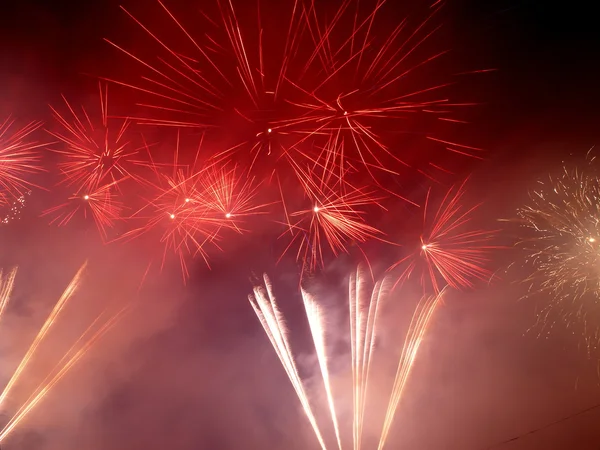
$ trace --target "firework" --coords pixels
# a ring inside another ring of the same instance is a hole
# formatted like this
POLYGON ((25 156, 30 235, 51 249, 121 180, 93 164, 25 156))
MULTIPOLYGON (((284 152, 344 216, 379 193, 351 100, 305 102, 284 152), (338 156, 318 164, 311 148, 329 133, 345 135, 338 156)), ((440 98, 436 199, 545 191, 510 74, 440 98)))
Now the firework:
MULTIPOLYGON (((401 193, 387 188, 407 166, 435 180, 434 172, 447 169, 429 160, 430 146, 441 147, 455 154, 477 157, 481 149, 455 142, 436 128, 439 123, 461 123, 460 111, 471 104, 455 102, 446 88, 454 82, 453 75, 437 63, 446 52, 433 50, 437 38, 440 1, 397 21, 399 10, 388 0, 342 0, 333 3, 298 0, 271 3, 268 8, 235 0, 204 2, 199 15, 188 15, 164 0, 157 0, 158 20, 125 11, 134 26, 145 34, 149 44, 130 49, 108 41, 138 66, 140 79, 123 81, 105 79, 99 86, 99 110, 78 109, 66 100, 64 111, 51 107, 55 120, 49 131, 58 141, 60 184, 69 188, 60 204, 45 211, 54 224, 64 225, 79 217, 93 220, 104 241, 127 240, 152 233, 163 250, 162 265, 171 254, 180 261, 184 280, 188 278, 187 260, 199 256, 208 264, 210 253, 228 232, 247 233, 252 216, 274 212, 273 204, 283 203, 283 254, 292 254, 308 273, 323 267, 327 258, 358 249, 366 259, 365 242, 385 239, 376 220, 390 194, 409 202, 401 193), (173 164, 158 164, 146 144, 138 146, 130 131, 133 124, 170 126, 179 129, 173 164), (125 117, 110 117, 108 91, 104 81, 128 87, 143 113, 125 117), (179 162, 179 133, 183 128, 192 134, 201 130, 204 146, 191 165, 179 162), (136 181, 135 195, 124 188, 136 181), (415 136, 420 137, 419 151, 414 151, 415 136)), ((428 268, 434 293, 441 290, 440 278, 454 287, 468 285, 472 279, 484 277, 483 257, 470 245, 482 236, 464 234, 448 238, 462 220, 453 204, 419 247, 428 268)), ((5 187, 0 163, 0 193, 17 189, 5 187)), ((408 278, 416 269, 411 263, 401 278, 408 278)))
MULTIPOLYGON (((143 74, 139 82, 112 81, 136 91, 150 114, 137 120, 142 123, 182 127, 221 128, 237 130, 231 150, 247 149, 252 167, 260 153, 271 155, 276 147, 276 159, 291 160, 306 152, 305 146, 339 133, 345 143, 338 148, 345 169, 359 165, 374 178, 380 172, 398 174, 398 168, 410 164, 411 152, 397 152, 399 133, 425 136, 427 143, 438 145, 452 153, 477 157, 481 149, 457 143, 435 133, 437 123, 462 123, 459 110, 474 104, 451 100, 446 89, 454 80, 437 76, 434 65, 447 51, 432 52, 427 48, 441 27, 434 22, 441 3, 436 1, 421 21, 405 19, 391 24, 385 17, 398 14, 386 0, 359 1, 353 0, 339 2, 337 6, 302 0, 291 0, 263 11, 258 4, 254 11, 232 1, 217 0, 195 18, 189 19, 157 0, 165 19, 160 25, 150 25, 125 10, 134 23, 156 44, 157 54, 153 55, 126 49, 112 42, 108 42, 137 63, 143 74)), ((445 170, 434 162, 423 172, 445 170)))
MULTIPOLYGON (((145 33, 149 45, 129 49, 107 40, 138 67, 141 77, 137 80, 104 79, 132 90, 144 113, 130 119, 140 124, 201 129, 208 143, 203 151, 204 168, 167 177, 161 174, 155 195, 140 209, 150 213, 145 224, 125 236, 137 235, 160 226, 168 229, 160 240, 168 251, 178 254, 185 274, 185 257, 199 254, 206 260, 205 245, 216 242, 221 229, 245 230, 239 222, 245 216, 266 212, 254 202, 259 187, 279 188, 287 231, 280 236, 289 240, 282 256, 292 250, 307 272, 323 266, 327 254, 338 255, 369 240, 382 240, 383 233, 365 217, 389 194, 412 203, 399 192, 392 192, 384 186, 408 166, 434 180, 441 172, 452 173, 440 163, 427 161, 426 168, 420 166, 435 146, 463 156, 479 158, 480 148, 457 143, 436 128, 442 123, 463 123, 460 111, 473 104, 453 100, 447 87, 455 82, 454 76, 437 63, 447 51, 431 51, 440 27, 438 17, 441 1, 399 21, 389 18, 400 14, 388 0, 345 0, 333 3, 298 0, 270 4, 268 9, 232 0, 205 2, 199 15, 190 15, 162 0, 157 0, 158 21, 122 8, 137 29, 145 33), (422 137, 418 152, 413 151, 414 136, 422 137)), ((438 270, 455 285, 467 282, 458 273, 466 268, 451 268, 450 260, 437 255, 438 270)))
POLYGON ((9 209, 4 216, 0 221, 0 224, 6 225, 20 219, 22 211, 26 207, 27 203, 27 198, 31 195, 31 191, 27 191, 27 192, 21 195, 16 199, 12 203, 9 209))
POLYGON ((0 407, 4 401, 28 364, 31 360, 37 349, 63 309, 69 300, 74 294, 80 282, 85 265, 81 268, 61 296, 31 345, 18 367, 0 395, 0 407))
POLYGON ((444 51, 431 55, 415 57, 421 46, 433 36, 439 27, 430 27, 430 23, 438 8, 416 27, 411 27, 406 19, 389 28, 382 18, 385 14, 386 0, 378 0, 367 7, 356 2, 345 2, 329 15, 313 2, 305 11, 308 33, 313 44, 308 58, 299 73, 290 74, 289 82, 302 97, 302 101, 293 101, 299 112, 307 136, 326 135, 332 131, 343 135, 347 144, 345 148, 347 161, 358 161, 369 174, 374 175, 373 170, 397 173, 393 166, 406 165, 405 157, 392 150, 388 132, 415 115, 444 117, 455 106, 444 96, 438 97, 436 93, 448 83, 414 86, 409 75, 430 64, 445 53, 444 51))
POLYGON ((303 384, 299 375, 293 355, 290 347, 287 328, 282 315, 277 304, 269 278, 265 274, 264 279, 265 288, 258 286, 254 288, 254 293, 249 296, 249 300, 285 370, 290 380, 308 418, 319 442, 323 450, 327 450, 315 417, 313 413, 303 384))
POLYGON ((236 166, 231 167, 226 164, 212 164, 199 179, 201 192, 199 199, 209 215, 213 216, 214 220, 222 220, 222 226, 233 229, 240 233, 244 231, 241 227, 241 221, 257 214, 266 214, 265 208, 270 204, 260 204, 256 202, 257 190, 259 186, 253 178, 246 179, 236 166))
MULTIPOLYGON (((349 303, 351 358, 353 389, 353 407, 352 440, 354 449, 359 450, 362 445, 362 433, 365 410, 368 397, 368 384, 378 327, 378 317, 381 311, 382 304, 391 287, 390 279, 377 282, 373 289, 369 290, 364 271, 359 268, 349 279, 349 303)), ((265 274, 264 280, 265 286, 254 287, 254 292, 249 299, 291 381, 322 448, 327 448, 296 366, 283 316, 278 307, 270 280, 265 274)), ((403 350, 400 357, 378 446, 379 450, 385 446, 392 423, 417 355, 420 346, 435 311, 443 296, 443 291, 431 297, 424 297, 419 303, 414 313, 406 335, 403 350)), ((302 289, 301 292, 325 389, 329 411, 333 424, 338 448, 342 448, 342 433, 336 411, 328 363, 329 358, 327 346, 326 311, 314 296, 302 289)))
POLYGON ((429 217, 429 190, 424 208, 423 232, 418 242, 411 243, 415 250, 392 266, 390 270, 400 267, 401 271, 398 283, 417 276, 424 290, 439 293, 445 284, 457 289, 471 288, 477 280, 488 281, 493 273, 485 266, 489 264, 489 252, 497 247, 490 243, 497 232, 486 230, 470 230, 469 226, 473 219, 472 215, 480 205, 465 208, 462 202, 465 192, 466 179, 463 183, 448 190, 439 207, 434 213, 433 217, 429 217))
MULTIPOLYGON (((551 328, 555 322, 577 323, 582 321, 585 326, 584 334, 589 334, 588 329, 597 330, 595 315, 600 297, 600 255, 597 246, 600 241, 600 183, 594 163, 595 157, 588 157, 588 163, 584 168, 563 166, 562 172, 539 183, 537 188, 530 193, 529 202, 518 210, 518 223, 522 226, 522 238, 516 246, 523 252, 525 269, 528 273, 523 282, 530 286, 528 295, 546 299, 539 316, 540 323, 551 328)), ((589 345, 598 340, 598 330, 593 338, 586 336, 589 345)))
MULTIPOLYGON (((0 443, 2 443, 13 430, 27 415, 73 367, 87 352, 122 316, 126 309, 126 307, 116 314, 111 316, 104 312, 98 316, 63 357, 12 417, 0 432, 0 443)), ((29 348, 0 395, 0 408, 4 406, 5 401, 35 356, 40 346, 59 319, 63 311, 79 287, 86 264, 84 264, 79 270, 61 296, 37 334, 29 348)), ((13 269, 6 278, 0 275, 0 317, 8 302, 13 286, 17 270, 13 269)))
POLYGON ((294 245, 298 247, 296 260, 300 261, 307 270, 312 271, 324 265, 324 246, 326 245, 333 254, 348 253, 350 245, 358 242, 363 243, 370 239, 378 237, 381 232, 365 222, 363 216, 365 212, 358 209, 372 204, 373 199, 367 192, 358 189, 348 193, 340 194, 332 192, 319 198, 311 199, 309 208, 292 212, 289 215, 288 230, 280 236, 291 235, 291 240, 284 253, 294 245))
POLYGON ((29 191, 29 187, 34 186, 31 182, 27 181, 28 176, 42 170, 40 166, 40 156, 36 150, 48 145, 31 140, 33 133, 41 127, 42 122, 32 122, 21 128, 16 129, 14 120, 8 118, 0 123, 0 204, 13 201, 12 199, 20 197, 29 191))
POLYGON ((339 166, 328 151, 324 150, 319 158, 303 166, 293 161, 294 172, 303 188, 306 208, 289 210, 280 184, 280 191, 288 230, 281 237, 289 235, 291 239, 284 254, 292 247, 297 246, 296 259, 302 262, 306 270, 312 271, 324 265, 324 256, 327 249, 334 255, 349 252, 349 247, 355 243, 363 243, 370 239, 381 239, 382 232, 367 223, 365 216, 369 208, 381 207, 380 200, 384 199, 374 189, 363 187, 356 187, 348 183, 343 174, 338 172, 339 166))
POLYGON ((1 320, 10 299, 14 284, 17 269, 15 268, 5 276, 1 270, 0 272, 0 320, 1 320))
POLYGON ((130 219, 140 221, 142 224, 124 233, 118 240, 132 240, 156 231, 159 242, 163 245, 162 268, 169 253, 175 254, 180 263, 184 281, 189 277, 186 259, 200 255, 208 266, 207 244, 216 244, 220 227, 229 220, 225 215, 216 218, 213 209, 219 207, 213 202, 207 202, 207 197, 203 195, 203 186, 201 182, 209 169, 219 161, 214 161, 202 168, 199 158, 203 140, 201 139, 194 159, 191 164, 184 164, 179 160, 180 140, 178 135, 172 164, 158 164, 149 153, 149 166, 155 176, 155 181, 145 180, 144 185, 150 193, 142 198, 142 206, 132 214, 130 219))
POLYGON ((79 114, 63 96, 63 98, 71 117, 61 114, 56 108, 50 107, 57 123, 63 129, 59 131, 48 130, 50 134, 55 137, 64 145, 63 149, 55 150, 63 159, 59 164, 59 169, 64 178, 63 182, 70 186, 75 186, 76 194, 84 195, 103 186, 117 187, 119 182, 127 178, 136 178, 135 173, 132 169, 140 162, 135 159, 142 148, 136 148, 128 136, 130 121, 126 119, 109 119, 108 112, 108 88, 99 84, 100 98, 100 109, 99 120, 83 108, 79 114))
POLYGON ((357 450, 361 448, 364 418, 368 389, 368 383, 374 347, 377 318, 379 311, 380 299, 387 293, 381 290, 384 286, 382 282, 377 282, 370 296, 365 294, 364 283, 362 274, 358 271, 351 275, 349 286, 349 307, 352 368, 353 406, 354 411, 352 424, 354 449, 357 450))
POLYGON ((114 187, 119 182, 115 182, 95 188, 91 188, 80 193, 75 193, 68 197, 65 202, 45 210, 41 215, 53 217, 49 223, 64 226, 71 222, 74 218, 79 216, 83 219, 92 218, 102 238, 106 240, 109 227, 112 228, 117 220, 122 219, 121 212, 123 209, 123 204, 117 199, 117 195, 114 191, 114 187))
MULTIPOLYGON (((121 83, 148 95, 153 103, 145 104, 154 113, 151 118, 139 119, 143 122, 162 125, 199 127, 216 126, 226 112, 224 106, 228 98, 239 100, 248 99, 255 110, 260 108, 266 97, 276 97, 279 85, 284 81, 286 62, 275 73, 275 78, 271 80, 271 71, 265 70, 264 57, 270 58, 274 56, 272 52, 264 50, 264 45, 275 42, 264 38, 265 31, 260 24, 260 11, 251 33, 243 32, 232 2, 218 0, 213 3, 214 7, 210 14, 202 12, 195 20, 194 28, 203 29, 204 33, 196 37, 163 1, 157 0, 166 20, 159 31, 151 29, 122 7, 127 14, 162 50, 161 54, 144 59, 108 40, 109 43, 136 61, 147 70, 149 75, 142 77, 142 84, 136 85, 121 83), (173 36, 162 39, 165 34, 162 28, 170 26, 189 44, 186 48, 193 57, 173 48, 173 36), (166 114, 167 119, 155 118, 161 112, 166 114), (173 119, 173 115, 187 119, 173 119)), ((288 41, 283 52, 283 60, 289 60, 299 26, 299 1, 291 3, 288 41)), ((246 117, 240 109, 227 105, 229 110, 246 117)), ((271 134, 275 129, 264 128, 264 132, 271 134)))

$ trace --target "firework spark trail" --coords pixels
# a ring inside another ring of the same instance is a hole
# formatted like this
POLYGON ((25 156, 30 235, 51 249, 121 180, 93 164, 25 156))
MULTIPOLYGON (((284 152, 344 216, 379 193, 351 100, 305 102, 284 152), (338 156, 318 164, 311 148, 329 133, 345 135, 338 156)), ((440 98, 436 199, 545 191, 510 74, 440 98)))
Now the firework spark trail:
POLYGON ((369 297, 362 294, 364 273, 359 269, 351 275, 349 283, 349 307, 353 386, 353 403, 354 407, 353 422, 353 434, 354 450, 360 450, 362 442, 362 434, 368 387, 368 383, 376 333, 376 323, 378 315, 380 300, 386 292, 384 288, 385 281, 378 281, 371 294, 368 304, 364 304, 369 297))
POLYGON ((0 272, 0 322, 2 318, 11 296, 17 271, 17 268, 13 268, 6 276, 1 269, 0 272))
MULTIPOLYGON (((362 449, 362 436, 370 374, 379 314, 383 300, 391 290, 392 280, 388 277, 375 283, 372 289, 367 289, 367 271, 360 266, 349 278, 349 301, 353 406, 352 430, 353 448, 358 450, 362 449)), ((385 446, 391 426, 417 356, 419 349, 437 306, 442 302, 446 289, 435 295, 421 298, 411 319, 405 338, 392 388, 379 443, 379 450, 385 446)), ((266 290, 261 287, 254 287, 254 296, 250 295, 250 301, 304 406, 306 411, 310 409, 303 385, 294 364, 281 314, 275 302, 270 281, 265 275, 266 290)), ((302 289, 301 292, 324 384, 329 411, 333 422, 339 449, 342 445, 339 424, 335 409, 330 376, 324 326, 325 312, 314 297, 302 289)), ((319 436, 317 423, 313 414, 306 412, 318 436, 319 436)))
POLYGON ((265 274, 264 278, 265 288, 259 287, 254 287, 254 294, 249 296, 249 300, 269 339, 283 366, 302 405, 308 419, 323 450, 327 448, 323 439, 315 417, 313 413, 303 384, 300 378, 290 347, 287 330, 284 319, 278 307, 269 278, 265 274))
POLYGON ((0 444, 10 433, 27 415, 73 367, 104 334, 114 327, 128 309, 128 305, 109 319, 96 330, 85 342, 80 348, 76 350, 76 346, 91 332, 94 325, 98 322, 102 315, 102 313, 80 337, 76 343, 67 353, 56 368, 54 376, 50 379, 50 375, 45 379, 35 392, 20 409, 0 433, 0 444), (61 368, 60 364, 66 360, 61 368))
POLYGON ((406 336, 396 376, 393 385, 392 393, 386 414, 381 436, 377 450, 382 450, 386 443, 393 420, 414 364, 419 348, 438 304, 443 300, 445 289, 433 296, 425 297, 421 299, 413 316, 406 336))
POLYGON ((67 148, 54 151, 62 156, 65 160, 59 163, 59 169, 65 178, 63 182, 70 186, 75 184, 78 195, 84 191, 93 191, 104 185, 118 187, 116 183, 125 178, 139 180, 132 168, 143 163, 134 159, 143 147, 134 148, 127 135, 131 121, 125 119, 115 128, 109 125, 108 106, 108 88, 99 84, 101 118, 97 124, 83 107, 81 117, 63 96, 63 99, 72 117, 72 121, 52 107, 52 112, 57 122, 64 130, 63 132, 48 130, 49 134, 58 139, 67 148))
POLYGON ((44 170, 40 165, 41 157, 36 150, 43 147, 48 144, 30 141, 32 134, 42 126, 42 122, 32 122, 16 131, 12 131, 15 121, 8 118, 0 123, 0 204, 6 201, 11 197, 19 197, 26 191, 28 186, 36 186, 25 179, 26 176, 44 170))
POLYGON ((324 320, 321 314, 320 307, 314 299, 313 296, 302 289, 301 292, 314 344, 320 368, 332 420, 336 436, 339 449, 342 449, 339 425, 335 408, 327 361, 327 352, 325 340, 325 331, 323 322, 324 320))
POLYGON ((423 222, 425 231, 420 240, 418 249, 391 266, 389 270, 399 267, 403 267, 397 283, 407 280, 417 273, 424 291, 428 291, 429 284, 435 293, 440 293, 443 287, 440 283, 440 278, 447 284, 456 289, 472 288, 476 280, 488 281, 493 274, 486 266, 489 262, 489 251, 500 247, 489 244, 497 232, 486 230, 465 230, 472 220, 472 215, 481 204, 465 209, 461 203, 465 192, 466 180, 461 184, 448 190, 440 205, 430 222, 427 217, 429 206, 429 191, 426 199, 423 222))
POLYGON ((80 336, 67 352, 63 356, 59 362, 55 365, 54 369, 50 372, 22 405, 9 422, 4 429, 8 428, 13 421, 14 418, 18 417, 32 402, 36 398, 37 394, 45 389, 43 389, 54 376, 58 372, 65 366, 65 362, 69 360, 90 331, 92 330, 103 315, 102 312, 80 336))
POLYGON ((0 395, 0 406, 2 405, 13 387, 32 358, 40 344, 49 331, 68 301, 75 293, 78 287, 87 264, 86 261, 81 267, 61 296, 42 327, 35 338, 24 357, 0 395))

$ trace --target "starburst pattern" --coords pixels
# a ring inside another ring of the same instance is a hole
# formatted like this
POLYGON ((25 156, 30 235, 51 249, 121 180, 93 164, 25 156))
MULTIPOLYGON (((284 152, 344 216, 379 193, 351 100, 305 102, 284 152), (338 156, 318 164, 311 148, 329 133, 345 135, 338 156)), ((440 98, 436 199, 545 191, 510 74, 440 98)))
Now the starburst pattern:
POLYGON ((466 181, 448 190, 437 210, 432 215, 429 209, 429 190, 424 208, 423 231, 418 242, 412 242, 415 250, 394 264, 390 269, 400 268, 399 283, 408 280, 414 276, 418 277, 424 290, 439 293, 446 284, 456 289, 472 288, 475 281, 489 281, 493 272, 488 268, 490 261, 489 252, 500 247, 491 243, 497 231, 473 229, 469 226, 473 220, 473 214, 480 205, 465 207, 463 201, 466 181))
POLYGON ((522 237, 516 245, 522 253, 526 275, 523 281, 528 287, 528 296, 544 300, 538 318, 543 329, 551 329, 557 322, 571 326, 583 323, 583 334, 590 348, 597 347, 600 333, 597 327, 597 313, 600 302, 600 256, 597 245, 600 240, 600 183, 596 170, 595 157, 590 153, 586 164, 582 167, 567 164, 563 166, 562 172, 539 182, 537 188, 530 192, 529 202, 518 210, 518 223, 522 228, 522 237))

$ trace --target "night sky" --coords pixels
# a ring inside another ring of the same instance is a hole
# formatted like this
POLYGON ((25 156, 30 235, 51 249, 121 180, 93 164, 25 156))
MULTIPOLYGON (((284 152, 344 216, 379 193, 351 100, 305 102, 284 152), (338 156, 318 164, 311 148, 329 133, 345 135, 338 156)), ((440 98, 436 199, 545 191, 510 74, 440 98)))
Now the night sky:
MULTIPOLYGON (((260 227, 253 237, 224 243, 224 252, 211 255, 211 269, 200 263, 190 265, 191 279, 183 286, 177 261, 152 274, 138 295, 138 285, 148 265, 148 250, 141 244, 102 244, 93 226, 80 222, 59 229, 40 216, 55 192, 35 189, 21 220, 0 228, 0 268, 20 267, 10 309, 0 325, 0 386, 5 381, 53 303, 85 260, 90 262, 79 311, 66 318, 74 327, 106 306, 134 300, 135 309, 53 391, 2 445, 2 450, 263 449, 319 449, 295 394, 247 300, 252 277, 267 272, 272 277, 291 328, 298 331, 294 344, 311 385, 317 372, 297 287, 299 271, 292 257, 276 264, 280 248, 272 243, 279 233, 260 227)), ((494 262, 499 277, 489 286, 479 286, 471 292, 451 292, 436 316, 421 350, 391 432, 389 448, 422 450, 545 449, 598 449, 600 445, 600 408, 533 433, 527 433, 600 403, 600 374, 597 370, 598 353, 588 356, 575 335, 563 330, 539 337, 534 326, 536 303, 520 301, 514 273, 505 270, 514 254, 510 250, 499 251, 494 262)), ((472 173, 468 199, 485 200, 477 219, 498 228, 497 219, 512 217, 537 178, 559 168, 562 159, 583 155, 599 141, 600 105, 600 32, 589 2, 480 1, 458 0, 446 4, 443 18, 453 61, 463 70, 497 69, 460 88, 481 103, 470 116, 469 141, 487 150, 483 161, 466 161, 456 173, 472 173)), ((97 76, 121 78, 136 66, 102 39, 106 38, 139 49, 148 39, 134 27, 114 0, 80 2, 20 0, 2 5, 0 20, 0 119, 10 114, 22 120, 51 120, 48 105, 61 104, 61 94, 84 104, 97 93, 97 76)), ((330 262, 316 281, 326 289, 332 302, 343 302, 347 287, 344 280, 356 262, 345 256, 330 262)), ((41 371, 71 333, 66 324, 39 362, 41 371)), ((394 355, 397 329, 381 336, 383 354, 394 355)), ((113 88, 115 109, 123 111, 128 104, 126 91, 113 88)), ((195 12, 201 1, 173 0, 167 4, 195 12)), ((406 318, 402 302, 393 305, 391 317, 406 318)), ((339 386, 348 385, 348 374, 340 369, 334 376, 339 386)), ((12 402, 0 414, 0 427, 9 419, 12 402)), ((137 1, 121 2, 135 11, 145 11, 137 1)), ((383 261, 391 258, 378 247, 373 250, 383 261)))

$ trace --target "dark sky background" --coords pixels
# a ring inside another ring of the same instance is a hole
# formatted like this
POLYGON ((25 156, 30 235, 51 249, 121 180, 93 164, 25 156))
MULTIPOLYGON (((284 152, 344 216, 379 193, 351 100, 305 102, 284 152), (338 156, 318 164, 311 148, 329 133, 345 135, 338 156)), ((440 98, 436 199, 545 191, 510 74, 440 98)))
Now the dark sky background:
MULTIPOLYGON (((295 342, 300 350, 311 348, 294 291, 298 279, 293 263, 276 266, 266 235, 235 244, 229 252, 214 257, 211 271, 196 266, 190 283, 184 287, 177 267, 169 267, 147 282, 134 311, 52 392, 1 447, 8 450, 129 449, 318 449, 298 401, 246 299, 252 273, 270 272, 282 299, 288 294, 284 308, 300 335, 295 342)), ((446 13, 460 67, 500 69, 468 87, 474 97, 485 101, 470 126, 471 137, 489 152, 486 161, 468 168, 473 170, 473 191, 487 199, 482 216, 493 221, 511 215, 537 177, 558 168, 558 162, 569 153, 582 154, 598 142, 600 120, 598 78, 600 66, 599 30, 590 2, 529 2, 514 0, 450 1, 446 13)), ((596 354, 590 359, 578 346, 579 340, 561 330, 542 340, 527 331, 535 321, 533 304, 517 301, 519 293, 508 274, 491 286, 468 293, 452 293, 437 314, 412 375, 393 428, 389 448, 463 450, 483 449, 600 403, 600 376, 596 371, 596 354)), ((123 59, 102 38, 135 44, 140 37, 113 0, 80 2, 23 0, 0 6, 0 118, 9 113, 28 120, 49 118, 47 105, 59 102, 61 92, 74 99, 95 95, 93 75, 116 74, 127 70, 123 59)), ((31 336, 30 332, 85 259, 90 259, 89 280, 76 308, 90 315, 106 304, 133 298, 148 259, 134 246, 101 246, 93 229, 48 227, 35 211, 43 200, 33 198, 23 220, 0 229, 0 267, 21 266, 10 312, 0 327, 0 380, 4 379, 31 336)), ((509 450, 600 449, 600 408, 497 448, 509 450)), ((353 264, 344 258, 328 267, 321 280, 331 292, 344 293, 343 279, 353 264)), ((383 333, 381 354, 393 355, 395 334, 383 333)), ((308 375, 314 371, 314 360, 304 355, 299 360, 308 375)), ((335 374, 336 386, 347 384, 347 374, 341 369, 335 374)), ((496 261, 499 268, 511 259, 507 253, 496 261)), ((390 317, 403 317, 399 301, 390 317)), ((367 432, 379 426, 367 417, 367 432)), ((382 401, 377 388, 374 403, 382 401)), ((47 354, 59 351, 51 344, 47 354)))

